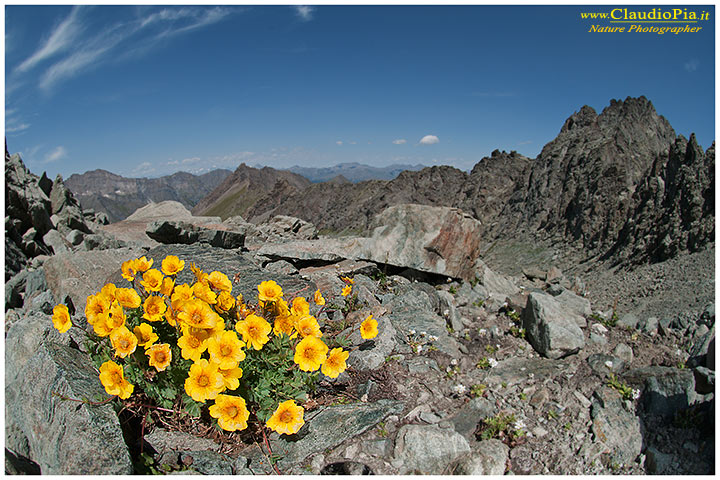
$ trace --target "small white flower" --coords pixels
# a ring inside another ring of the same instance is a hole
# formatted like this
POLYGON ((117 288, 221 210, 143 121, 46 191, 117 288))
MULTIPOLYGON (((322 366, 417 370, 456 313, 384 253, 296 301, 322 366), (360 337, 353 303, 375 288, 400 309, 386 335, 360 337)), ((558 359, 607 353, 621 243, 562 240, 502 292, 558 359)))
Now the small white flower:
POLYGON ((451 366, 452 364, 453 366, 458 364, 458 363, 457 359, 453 358, 450 362, 451 366))
POLYGON ((526 428, 526 425, 523 420, 519 419, 520 420, 516 420, 513 424, 514 429, 517 430, 521 430, 526 428))
POLYGON ((613 362, 611 360, 607 360, 609 361, 604 362, 605 366, 612 370, 613 367, 613 362))
POLYGON ((484 328, 480 328, 478 331, 478 335, 483 336, 487 334, 487 330, 484 328))
POLYGON ((443 311, 443 315, 446 317, 448 317, 450 313, 451 312, 447 309, 443 311))
POLYGON ((409 332, 410 335, 415 335, 416 333, 417 332, 413 329, 412 328, 409 332))
POLYGON ((438 340, 438 337, 433 335, 431 335, 430 337, 429 335, 429 340, 433 342, 438 340))
POLYGON ((489 364, 492 369, 498 365, 498 361, 493 358, 489 358, 488 361, 489 364))
POLYGON ((528 376, 528 378, 532 378, 530 379, 534 378, 534 373, 529 373, 528 376))
POLYGON ((499 349, 500 349, 501 345, 500 344, 496 344, 496 348, 499 349))
POLYGON ((464 394, 466 390, 466 388, 465 386, 461 384, 458 384, 452 387, 452 391, 458 394, 464 394))
POLYGON ((633 389, 632 392, 632 397, 635 401, 636 400, 640 398, 640 393, 641 393, 639 389, 633 389))
POLYGON ((427 335, 427 332, 423 331, 422 332, 421 330, 420 335, 424 337, 425 336, 427 335))
POLYGON ((422 345, 418 345, 416 349, 416 353, 420 353, 422 350, 422 345))

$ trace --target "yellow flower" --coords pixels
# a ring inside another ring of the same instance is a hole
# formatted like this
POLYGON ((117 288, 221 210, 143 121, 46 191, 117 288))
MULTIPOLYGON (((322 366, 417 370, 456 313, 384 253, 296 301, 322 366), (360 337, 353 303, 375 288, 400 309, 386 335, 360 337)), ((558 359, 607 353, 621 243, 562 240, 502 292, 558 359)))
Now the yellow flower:
POLYGON ((322 365, 321 372, 325 375, 331 378, 337 378, 339 374, 345 371, 347 367, 346 362, 349 356, 349 352, 343 351, 342 348, 333 348, 328 355, 328 357, 322 365))
POLYGON ((378 322, 370 314, 362 323, 360 328, 360 332, 363 339, 371 339, 375 338, 378 334, 378 322))
POLYGON ((109 324, 108 326, 109 319, 109 315, 102 315, 96 317, 95 322, 93 325, 94 332, 101 337, 107 337, 112 333, 113 329, 109 324))
POLYGON ((150 295, 143 304, 144 313, 142 317, 143 318, 151 322, 162 321, 164 315, 166 311, 167 307, 163 298, 163 297, 150 295))
POLYGON ((140 306, 142 302, 141 298, 135 290, 130 288, 117 288, 115 292, 115 296, 117 300, 120 305, 126 308, 130 308, 134 309, 140 306))
POLYGON ((322 306, 326 303, 319 289, 315 291, 314 297, 314 301, 317 305, 322 306))
POLYGON ((217 290, 229 292, 232 290, 232 284, 228 277, 224 274, 218 271, 212 271, 208 277, 208 281, 213 288, 217 290))
POLYGON ((122 277, 126 279, 127 281, 132 282, 134 281, 134 278, 137 273, 136 264, 136 260, 128 260, 121 264, 122 277))
POLYGON ((188 377, 185 382, 185 392, 195 400, 203 403, 208 399, 214 399, 224 387, 223 376, 219 373, 217 364, 211 363, 204 359, 200 359, 193 364, 190 368, 188 377))
POLYGON ((291 310, 292 314, 299 316, 309 315, 310 311, 309 309, 309 305, 307 301, 304 297, 297 297, 293 300, 291 310))
POLYGON ((195 276, 197 281, 203 283, 207 280, 208 275, 200 269, 193 264, 195 263, 191 263, 190 266, 191 271, 192 271, 195 276))
POLYGON ((272 329, 271 325, 263 318, 253 314, 249 314, 243 321, 236 322, 235 328, 243 337, 243 341, 248 345, 252 346, 256 350, 261 350, 265 343, 269 341, 268 335, 272 329))
POLYGON ((257 288, 259 293, 258 298, 259 302, 275 302, 279 300, 283 294, 282 289, 273 279, 268 281, 264 281, 260 283, 257 288))
POLYGON ((277 336, 281 334, 285 334, 292 337, 295 324, 296 317, 291 315, 277 315, 274 321, 273 333, 277 336))
POLYGON ((101 365, 99 378, 107 393, 111 395, 116 395, 123 399, 127 399, 132 393, 134 389, 134 385, 130 384, 124 377, 124 373, 122 367, 113 361, 107 361, 101 365))
POLYGON ((175 287, 173 292, 171 296, 171 304, 173 309, 177 309, 180 303, 194 298, 192 288, 186 283, 175 287))
POLYGON ((313 336, 318 338, 322 337, 322 333, 319 325, 315 317, 310 315, 305 315, 296 320, 295 327, 299 334, 304 337, 313 336))
POLYGON ((177 343, 181 350, 181 356, 187 360, 191 360, 195 362, 199 360, 202 354, 207 348, 207 340, 209 337, 209 331, 201 329, 196 329, 188 327, 183 327, 183 335, 179 338, 177 343))
POLYGON ((105 295, 100 294, 96 295, 91 295, 87 297, 85 311, 85 315, 90 325, 94 325, 99 320, 106 321, 110 312, 111 300, 105 295))
POLYGON ((140 284, 144 287, 147 292, 157 292, 161 289, 163 281, 163 276, 161 272, 155 269, 151 269, 143 274, 143 278, 140 284))
POLYGON ((341 277, 341 280, 350 285, 354 284, 354 280, 348 277, 341 277))
POLYGON ((155 367, 159 371, 164 371, 169 366, 172 359, 172 353, 169 344, 163 343, 165 344, 159 344, 153 345, 146 349, 145 352, 149 358, 149 365, 155 367))
POLYGON ((175 279, 168 277, 164 277, 161 286, 159 290, 160 294, 164 296, 170 297, 174 287, 175 283, 175 279))
POLYGON ((154 259, 147 260, 145 256, 143 256, 140 258, 135 260, 135 262, 134 266, 136 271, 139 272, 144 272, 150 269, 154 263, 154 259))
POLYGON ((105 295, 113 300, 115 300, 116 291, 116 287, 113 283, 109 283, 105 285, 102 288, 100 293, 105 295))
POLYGON ((134 328, 133 332, 137 339, 138 345, 143 347, 146 349, 153 345, 155 341, 159 338, 157 334, 153 331, 152 326, 146 323, 142 323, 134 328))
POLYGON ((166 275, 175 275, 184 269, 184 261, 180 260, 177 256, 173 255, 167 255, 161 263, 161 268, 162 272, 166 275))
POLYGON ((67 306, 61 304, 53 307, 53 314, 52 319, 53 325, 60 333, 64 333, 68 331, 72 325, 72 324, 67 306))
POLYGON ((221 318, 212 309, 208 304, 201 300, 197 299, 186 301, 179 307, 176 317, 184 324, 194 328, 210 329, 214 329, 221 318))
POLYGON ((198 282, 193 285, 193 292, 196 297, 200 299, 209 304, 215 304, 217 301, 217 295, 210 288, 208 284, 202 282, 198 282))
POLYGON ((118 302, 114 301, 110 309, 110 316, 106 322, 107 327, 113 330, 122 326, 125 325, 126 316, 122 308, 118 302))
POLYGON ((328 348, 323 341, 316 337, 312 336, 308 336, 299 342, 296 348, 294 356, 294 362, 299 365, 300 370, 309 372, 318 370, 323 362, 325 361, 328 350, 328 348))
POLYGON ((235 298, 230 293, 226 291, 222 291, 217 298, 217 302, 216 307, 225 312, 231 310, 235 305, 235 298))
POLYGON ((342 290, 341 295, 344 297, 348 296, 351 292, 352 288, 350 285, 346 285, 342 290))
POLYGON ((221 394, 216 397, 214 405, 210 406, 209 412, 212 417, 218 419, 218 425, 223 429, 227 431, 241 431, 248 427, 247 422, 249 418, 249 412, 246 407, 246 401, 241 397, 221 394))
POLYGON ((303 420, 304 411, 302 407, 295 404, 294 400, 288 400, 281 403, 266 424, 268 428, 273 430, 280 434, 286 434, 290 435, 298 432, 304 424, 304 418, 303 420))
POLYGON ((223 376, 224 386, 227 390, 234 391, 239 387, 239 380, 243 374, 242 368, 238 367, 227 369, 228 370, 219 369, 220 374, 223 376))
POLYGON ((111 344, 115 350, 115 355, 124 358, 135 351, 138 343, 137 338, 127 327, 121 325, 121 327, 114 329, 110 335, 111 344))
POLYGON ((176 316, 176 310, 171 307, 168 307, 165 313, 165 319, 167 320, 168 324, 174 327, 178 324, 178 320, 176 316))
POLYGON ((206 341, 211 361, 217 363, 220 369, 230 369, 237 366, 239 362, 245 359, 246 355, 242 348, 246 345, 238 339, 237 332, 231 331, 226 331, 210 338, 206 341))

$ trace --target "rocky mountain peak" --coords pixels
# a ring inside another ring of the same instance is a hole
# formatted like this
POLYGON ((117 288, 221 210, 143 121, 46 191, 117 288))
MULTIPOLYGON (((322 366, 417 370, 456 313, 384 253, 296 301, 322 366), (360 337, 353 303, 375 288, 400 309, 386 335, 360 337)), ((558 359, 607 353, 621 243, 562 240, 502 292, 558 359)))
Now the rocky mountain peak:
POLYGON ((598 116, 596 112, 592 107, 585 105, 577 112, 573 113, 565 122, 561 130, 560 134, 576 129, 591 126, 596 122, 598 116))

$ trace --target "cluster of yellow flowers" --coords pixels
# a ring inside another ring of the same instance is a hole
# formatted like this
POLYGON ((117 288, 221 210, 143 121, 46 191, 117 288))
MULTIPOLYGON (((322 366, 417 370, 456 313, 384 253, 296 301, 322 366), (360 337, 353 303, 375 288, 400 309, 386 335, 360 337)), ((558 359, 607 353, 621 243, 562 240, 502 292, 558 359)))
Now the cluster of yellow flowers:
MULTIPOLYGON (((182 358, 192 362, 183 389, 195 401, 204 403, 208 400, 215 400, 208 412, 224 430, 233 431, 245 429, 250 415, 245 399, 228 393, 238 389, 244 371, 239 365, 246 359, 246 350, 260 351, 270 340, 270 335, 288 337, 294 344, 294 362, 300 370, 307 372, 321 371, 326 376, 335 378, 345 370, 349 352, 339 348, 330 349, 323 341, 319 322, 310 312, 310 305, 304 297, 295 297, 289 305, 283 297, 282 288, 272 280, 258 284, 258 304, 255 310, 243 302, 243 295, 232 296, 232 283, 225 274, 215 271, 208 274, 190 264, 196 283, 176 285, 177 274, 185 268, 185 262, 172 254, 162 260, 160 270, 152 268, 154 260, 143 257, 123 262, 122 275, 135 288, 120 288, 109 282, 97 294, 87 297, 85 316, 98 337, 108 337, 116 358, 137 358, 138 347, 142 347, 148 365, 161 373, 171 365, 173 357, 170 343, 157 343, 163 331, 172 331, 182 358), (274 321, 272 326, 264 316, 274 321)), ((295 433, 304 425, 303 408, 291 400, 281 402, 266 424, 270 429, 287 434, 295 433)), ((100 380, 108 394, 127 399, 136 387, 125 378, 123 367, 111 359, 100 365, 100 380)), ((53 311, 52 323, 61 332, 65 332, 72 326, 67 307, 58 304, 53 311)), ((370 314, 360 326, 361 336, 365 339, 374 338, 378 333, 376 320, 370 314)), ((326 303, 318 289, 313 296, 314 303, 320 307, 326 303)), ((348 284, 341 294, 348 295, 351 288, 348 284)))

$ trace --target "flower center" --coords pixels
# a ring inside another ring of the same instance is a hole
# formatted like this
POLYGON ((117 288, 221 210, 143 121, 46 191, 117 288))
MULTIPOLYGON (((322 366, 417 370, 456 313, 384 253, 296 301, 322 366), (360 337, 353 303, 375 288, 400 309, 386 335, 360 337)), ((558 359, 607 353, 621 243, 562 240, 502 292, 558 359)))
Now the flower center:
POLYGON ((280 422, 285 423, 289 423, 292 421, 293 417, 292 413, 289 410, 285 410, 280 413, 279 418, 280 422))
POLYGON ((202 387, 205 387, 209 385, 209 379, 207 375, 200 375, 197 380, 197 384, 202 387))
POLYGON ((227 345, 222 345, 220 348, 220 352, 222 356, 230 356, 233 352, 233 350, 231 346, 227 345))
POLYGON ((125 338, 119 340, 119 345, 122 349, 126 349, 129 348, 130 344, 129 340, 125 338))
POLYGON ((122 378, 120 374, 117 372, 113 372, 111 376, 113 383, 118 384, 122 382, 122 378))
POLYGON ((166 361, 166 356, 164 352, 160 351, 155 353, 155 361, 158 363, 162 363, 166 361))
POLYGON ((237 415, 238 411, 236 407, 232 405, 226 408, 226 412, 227 416, 233 418, 237 415))
POLYGON ((189 338, 189 343, 191 347, 195 348, 199 347, 201 343, 199 339, 197 337, 191 336, 189 338))

